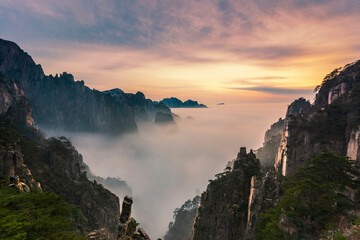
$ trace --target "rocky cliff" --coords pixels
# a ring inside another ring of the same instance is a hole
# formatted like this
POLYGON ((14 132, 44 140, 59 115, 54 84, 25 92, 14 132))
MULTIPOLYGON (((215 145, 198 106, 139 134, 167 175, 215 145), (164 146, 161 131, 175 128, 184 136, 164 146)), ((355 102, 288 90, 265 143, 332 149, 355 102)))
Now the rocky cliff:
POLYGON ((285 120, 281 118, 277 122, 271 125, 270 129, 267 130, 265 134, 263 146, 256 150, 256 155, 259 159, 261 163, 262 166, 273 166, 275 161, 275 157, 281 140, 282 132, 285 126, 285 120))
POLYGON ((84 233, 94 229, 107 228, 111 234, 111 240, 115 237, 117 230, 119 215, 120 215, 118 198, 113 194, 101 186, 93 182, 89 181, 85 174, 82 173, 80 168, 81 156, 67 139, 63 137, 57 138, 45 139, 38 129, 34 128, 34 123, 31 117, 31 108, 18 84, 13 80, 8 78, 0 74, 0 104, 1 108, 0 117, 0 171, 1 175, 6 176, 18 175, 22 179, 31 187, 40 189, 56 193, 69 203, 77 206, 74 211, 74 217, 77 224, 75 227, 84 233))
POLYGON ((250 183, 253 176, 260 174, 260 164, 253 152, 247 153, 245 148, 241 148, 239 154, 234 162, 232 170, 217 175, 216 179, 211 181, 206 190, 201 196, 201 201, 195 221, 192 239, 197 240, 205 240, 226 239, 230 240, 241 239, 244 237, 247 226, 248 211, 250 192, 250 183))
POLYGON ((136 130, 135 113, 134 108, 125 102, 119 102, 107 94, 89 88, 85 86, 83 81, 75 81, 73 75, 65 73, 54 76, 46 76, 43 71, 40 65, 35 64, 32 58, 18 46, 12 42, 0 39, 0 71, 9 77, 17 80, 20 86, 24 91, 33 109, 33 117, 37 123, 39 125, 51 128, 58 128, 73 131, 98 131, 110 133, 119 133, 136 130))
POLYGON ((270 129, 266 131, 264 139, 263 147, 259 148, 256 152, 257 157, 259 158, 262 165, 266 167, 274 165, 275 162, 279 162, 281 158, 284 158, 283 153, 285 152, 286 148, 287 129, 289 118, 297 116, 301 114, 308 114, 312 112, 313 108, 309 102, 303 98, 299 98, 292 103, 288 106, 287 111, 285 115, 285 119, 280 118, 279 121, 271 125, 270 129), (277 155, 279 159, 275 159, 277 155), (281 147, 279 150, 279 145, 281 147))
MULTIPOLYGON (((340 155, 346 155, 355 160, 360 161, 359 154, 359 137, 358 130, 360 123, 360 60, 335 70, 324 78, 322 84, 318 87, 314 105, 310 106, 306 103, 305 110, 301 114, 289 116, 286 126, 283 132, 281 141, 276 158, 275 167, 285 176, 290 176, 300 167, 304 166, 305 162, 313 157, 316 153, 331 152, 340 155)), ((297 104, 297 101, 292 104, 297 104)))

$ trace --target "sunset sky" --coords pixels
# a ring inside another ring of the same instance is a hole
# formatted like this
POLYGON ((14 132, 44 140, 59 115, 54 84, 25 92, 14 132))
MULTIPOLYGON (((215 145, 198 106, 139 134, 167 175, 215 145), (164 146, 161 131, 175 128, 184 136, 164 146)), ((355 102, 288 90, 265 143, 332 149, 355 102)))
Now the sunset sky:
POLYGON ((46 74, 53 74, 66 71, 73 74, 76 80, 84 80, 89 87, 104 90, 117 87, 127 92, 143 91, 147 97, 154 100, 174 96, 184 100, 191 98, 207 104, 215 104, 219 102, 288 102, 299 96, 312 97, 312 91, 330 71, 360 58, 360 0, 192 0, 63 0, 59 1, 33 0, 0 0, 0 37, 17 43, 34 58, 36 62, 42 65, 46 74))

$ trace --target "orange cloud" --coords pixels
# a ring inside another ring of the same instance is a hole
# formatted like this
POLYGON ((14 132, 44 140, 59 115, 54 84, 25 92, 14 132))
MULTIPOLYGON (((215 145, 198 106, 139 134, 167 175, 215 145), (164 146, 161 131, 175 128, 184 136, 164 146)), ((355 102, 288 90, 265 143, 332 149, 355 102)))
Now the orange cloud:
MULTIPOLYGON (((102 90, 117 87, 129 92, 144 91, 147 96, 156 99, 172 96, 194 96, 205 102, 215 103, 220 98, 226 98, 230 101, 248 101, 259 97, 253 90, 265 89, 269 90, 269 86, 275 86, 280 89, 294 89, 287 95, 292 98, 303 89, 310 89, 319 83, 325 75, 333 69, 359 58, 360 22, 360 7, 357 0, 331 1, 292 0, 244 1, 227 0, 171 1, 119 1, 111 0, 84 4, 84 0, 55 2, 27 0, 23 5, 21 1, 5 1, 0 3, 0 19, 3 25, 3 36, 24 44, 26 50, 42 65, 47 73, 53 73, 65 71, 73 73, 76 79, 83 79, 90 86, 102 90), (258 77, 281 76, 281 78, 255 82, 233 81, 258 77), (242 92, 225 90, 229 88, 236 89, 242 88, 242 92)), ((268 100, 272 98, 284 98, 275 92, 260 97, 268 100)))

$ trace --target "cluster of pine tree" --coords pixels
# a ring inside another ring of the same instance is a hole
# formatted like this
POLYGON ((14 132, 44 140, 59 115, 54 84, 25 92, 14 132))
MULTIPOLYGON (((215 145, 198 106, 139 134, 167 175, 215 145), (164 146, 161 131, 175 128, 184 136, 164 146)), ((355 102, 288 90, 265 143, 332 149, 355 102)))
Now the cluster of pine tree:
POLYGON ((7 187, 7 179, 3 177, 1 180, 0 189, 0 239, 26 240, 57 239, 67 240, 80 239, 86 239, 77 232, 72 229, 74 225, 72 216, 74 211, 73 207, 62 199, 55 193, 47 192, 41 193, 35 190, 28 192, 19 192, 15 189, 7 187))
MULTIPOLYGON (((339 156, 329 153, 324 153, 316 156, 308 163, 307 167, 300 168, 295 175, 285 180, 282 185, 283 193, 279 204, 276 208, 269 209, 262 214, 257 229, 257 239, 319 239, 335 228, 341 217, 345 217, 351 221, 358 223, 360 219, 355 215, 350 215, 358 208, 355 195, 358 194, 360 185, 358 180, 360 175, 358 169, 355 165, 355 161, 351 161, 347 157, 339 156)), ((332 239, 346 239, 339 231, 334 235, 332 239)))

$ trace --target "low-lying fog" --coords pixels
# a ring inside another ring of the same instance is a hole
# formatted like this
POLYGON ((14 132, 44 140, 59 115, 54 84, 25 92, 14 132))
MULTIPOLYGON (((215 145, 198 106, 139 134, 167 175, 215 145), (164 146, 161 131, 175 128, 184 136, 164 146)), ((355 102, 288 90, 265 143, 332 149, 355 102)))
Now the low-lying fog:
MULTIPOLYGON (((172 219, 174 209, 181 206, 184 202, 205 190, 209 179, 213 179, 215 174, 223 171, 227 162, 235 158, 241 146, 256 149, 262 145, 264 134, 267 128, 280 117, 284 116, 287 106, 283 103, 255 103, 245 104, 214 106, 210 106, 206 109, 171 109, 182 118, 177 120, 176 127, 150 127, 146 125, 140 125, 138 133, 115 138, 110 138, 102 135, 94 134, 55 133, 55 135, 63 135, 69 138, 84 158, 85 163, 88 164, 93 173, 102 177, 119 177, 127 182, 132 189, 134 201, 133 208, 133 216, 149 234, 152 239, 162 237, 167 230, 168 224, 172 219)), ((120 195, 121 204, 124 195, 120 195)))

